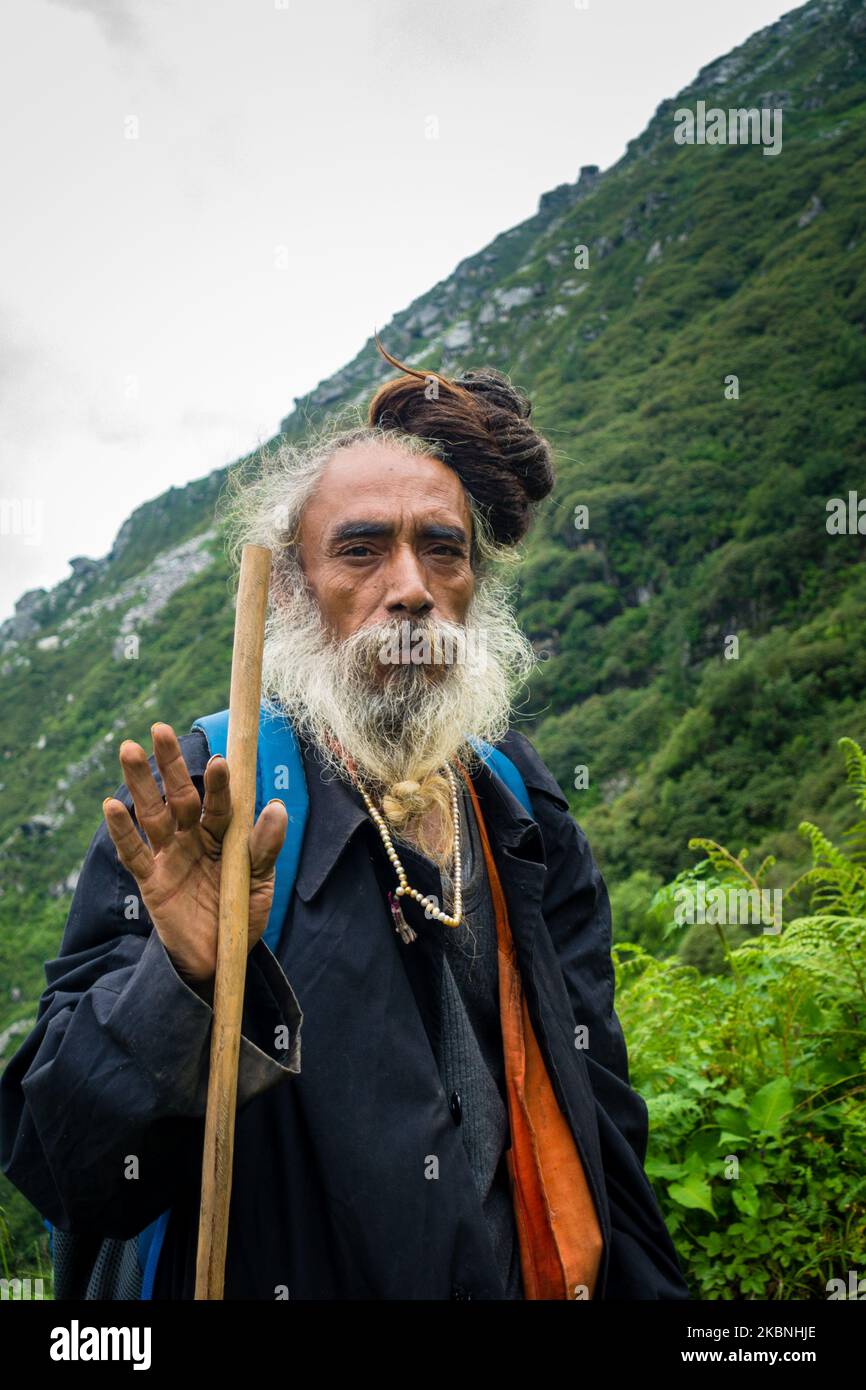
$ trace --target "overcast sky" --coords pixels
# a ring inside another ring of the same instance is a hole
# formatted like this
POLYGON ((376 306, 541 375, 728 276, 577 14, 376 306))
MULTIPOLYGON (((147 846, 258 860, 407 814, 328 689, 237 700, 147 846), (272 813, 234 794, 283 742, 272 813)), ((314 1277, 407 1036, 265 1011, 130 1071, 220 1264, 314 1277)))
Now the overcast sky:
POLYGON ((4 209, 0 231, 0 619, 24 590, 65 578, 71 555, 102 556, 133 506, 245 454, 273 434, 294 400, 350 360, 374 330, 496 236, 534 213, 541 193, 577 176, 581 164, 611 165, 646 125, 660 101, 674 95, 706 65, 794 6, 770 0, 315 0, 4 0, 0 22, 0 171, 4 209))

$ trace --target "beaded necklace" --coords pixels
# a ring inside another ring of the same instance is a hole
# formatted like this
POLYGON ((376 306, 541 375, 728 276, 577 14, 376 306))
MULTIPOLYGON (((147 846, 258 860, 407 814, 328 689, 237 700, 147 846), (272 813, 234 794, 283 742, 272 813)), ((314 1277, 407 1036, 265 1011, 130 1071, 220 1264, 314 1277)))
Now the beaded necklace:
POLYGON ((398 885, 394 893, 389 891, 388 898, 396 931, 407 944, 415 940, 417 934, 405 919, 399 900, 403 895, 408 895, 424 906, 432 917, 451 927, 458 927, 462 919, 462 870, 460 840, 460 822, 457 783, 451 768, 446 763, 445 772, 450 785, 453 826, 453 847, 454 914, 449 915, 435 905, 435 899, 409 886, 405 871, 394 847, 392 839, 384 818, 358 781, 357 784, 369 812, 380 833, 389 859, 398 874, 398 885))

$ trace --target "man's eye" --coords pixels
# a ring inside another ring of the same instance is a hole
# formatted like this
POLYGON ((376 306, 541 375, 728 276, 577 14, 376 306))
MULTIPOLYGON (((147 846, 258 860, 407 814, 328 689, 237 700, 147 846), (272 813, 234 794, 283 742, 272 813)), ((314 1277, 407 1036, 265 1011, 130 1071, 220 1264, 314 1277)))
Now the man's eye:
POLYGON ((362 543, 359 543, 338 553, 342 556, 350 556, 359 551, 364 551, 372 554, 370 547, 362 543))

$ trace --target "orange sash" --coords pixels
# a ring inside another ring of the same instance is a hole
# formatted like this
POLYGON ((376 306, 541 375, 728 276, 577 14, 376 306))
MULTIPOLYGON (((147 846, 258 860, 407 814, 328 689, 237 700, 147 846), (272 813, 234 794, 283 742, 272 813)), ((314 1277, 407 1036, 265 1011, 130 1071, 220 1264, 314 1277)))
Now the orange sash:
POLYGON ((498 946, 500 1011, 511 1139, 511 1146, 506 1155, 514 1205, 525 1299, 593 1298, 603 1251, 603 1239, 594 1203, 571 1131, 560 1109, 536 1039, 521 982, 502 886, 497 872, 476 791, 463 766, 459 766, 472 799, 484 853, 496 919, 498 946))

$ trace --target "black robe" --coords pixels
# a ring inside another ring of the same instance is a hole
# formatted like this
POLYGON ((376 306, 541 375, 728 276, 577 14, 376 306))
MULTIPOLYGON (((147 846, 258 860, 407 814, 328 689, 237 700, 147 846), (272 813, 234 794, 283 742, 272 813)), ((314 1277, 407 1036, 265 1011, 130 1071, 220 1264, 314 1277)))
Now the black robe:
MULTIPOLYGON (((226 1299, 500 1299, 504 1292, 465 1149, 438 1074, 431 1042, 442 950, 432 933, 406 945, 395 933, 386 898, 396 879, 359 793, 341 781, 323 779, 315 748, 303 742, 310 808, 295 889, 275 956, 261 940, 249 955, 238 1082, 238 1109, 225 1290, 226 1299)), ((193 1294, 212 1009, 177 973, 136 893, 103 823, 92 840, 76 890, 59 955, 49 963, 36 1024, 0 1078, 0 1164, 9 1178, 57 1228, 93 1238, 132 1238, 169 1207, 172 1211, 154 1285, 154 1299, 191 1299, 193 1294)), ((503 887, 532 1023, 558 1099, 581 1154, 605 1242, 596 1299, 689 1299, 690 1295, 655 1196, 643 1169, 648 1135, 646 1104, 629 1084, 626 1047, 615 1010, 609 899, 603 879, 562 792, 525 736, 511 731, 499 746, 517 764, 530 791, 536 822, 486 767, 474 779, 503 887), (588 1026, 588 1047, 575 1047, 576 1025, 588 1026)), ((208 745, 199 730, 180 739, 189 770, 200 793, 208 745)), ((116 794, 132 808, 124 786, 116 794)))

